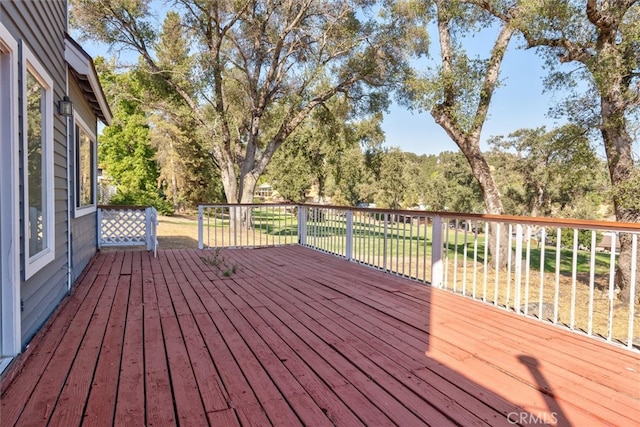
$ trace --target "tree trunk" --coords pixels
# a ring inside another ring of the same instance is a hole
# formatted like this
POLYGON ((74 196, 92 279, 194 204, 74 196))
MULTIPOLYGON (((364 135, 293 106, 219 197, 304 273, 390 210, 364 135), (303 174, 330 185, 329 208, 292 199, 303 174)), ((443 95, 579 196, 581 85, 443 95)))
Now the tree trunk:
MULTIPOLYGON (((452 38, 450 25, 452 18, 449 1, 439 0, 437 4, 437 20, 442 62, 443 90, 443 101, 432 108, 431 113, 435 120, 448 134, 458 146, 467 159, 474 175, 480 185, 487 213, 500 215, 504 213, 501 197, 489 167, 479 147, 480 138, 483 125, 486 119, 492 96, 498 80, 501 63, 515 29, 508 23, 504 24, 494 44, 480 89, 478 102, 474 115, 468 118, 472 119, 472 125, 468 129, 463 126, 458 118, 460 113, 458 103, 464 93, 467 83, 464 79, 457 81, 458 77, 454 72, 455 45, 452 38)), ((497 225, 492 222, 489 239, 489 249, 493 258, 498 257, 497 268, 506 268, 509 252, 508 241, 508 233, 504 226, 499 233, 497 225)))
POLYGON ((324 201, 326 181, 326 175, 324 174, 318 174, 317 178, 318 182, 318 200, 321 204, 324 201))
MULTIPOLYGON (((632 152, 633 141, 628 132, 624 115, 617 106, 625 101, 616 98, 617 91, 612 91, 609 97, 603 97, 601 106, 602 110, 603 125, 601 130, 605 146, 611 182, 614 189, 623 185, 633 177, 635 167, 632 152)), ((619 298, 627 303, 632 298, 630 294, 631 284, 631 269, 633 262, 640 266, 640 250, 636 255, 636 259, 633 259, 632 248, 632 236, 627 233, 622 233, 619 239, 620 254, 616 268, 615 284, 620 289, 619 298)), ((640 212, 637 208, 625 206, 619 195, 614 195, 614 208, 617 221, 635 223, 640 222, 640 212)), ((635 300, 640 302, 640 271, 636 273, 635 288, 635 300)))
MULTIPOLYGON (((241 177, 242 181, 242 191, 240 195, 240 203, 245 204, 252 204, 257 180, 251 173, 249 173, 241 177)), ((253 225, 252 208, 248 207, 241 207, 240 211, 242 228, 246 230, 251 229, 253 225)))
MULTIPOLYGON (((241 204, 252 204, 257 180, 253 173, 247 173, 238 177, 232 164, 227 167, 220 168, 222 182, 228 204, 232 205, 241 204)), ((230 226, 233 228, 237 227, 241 229, 250 229, 252 225, 252 209, 249 207, 242 207, 236 208, 232 207, 229 209, 230 221, 230 226)))
MULTIPOLYGON (((633 259, 632 248, 632 235, 628 233, 622 233, 619 238, 620 250, 620 254, 618 258, 618 262, 616 267, 615 284, 621 290, 617 297, 624 302, 628 302, 631 301, 631 272, 632 264, 640 265, 640 250, 636 255, 635 259, 633 259)), ((635 301, 640 303, 640 271, 637 270, 635 284, 635 301)))
POLYGON ((225 194, 226 200, 228 204, 236 204, 239 202, 237 180, 235 171, 233 169, 233 165, 229 165, 229 167, 220 167, 221 179, 222 183, 225 194))
MULTIPOLYGON (((467 159, 471 167, 473 173, 480 186, 485 204, 487 214, 500 215, 505 214, 500 193, 494 179, 489 166, 477 143, 467 143, 465 144, 458 144, 461 150, 467 159)), ((498 229, 497 223, 492 222, 490 225, 490 232, 488 244, 491 255, 494 258, 493 265, 499 268, 506 268, 510 249, 509 246, 509 239, 508 228, 505 224, 498 229), (498 260, 496 264, 496 256, 498 260)))

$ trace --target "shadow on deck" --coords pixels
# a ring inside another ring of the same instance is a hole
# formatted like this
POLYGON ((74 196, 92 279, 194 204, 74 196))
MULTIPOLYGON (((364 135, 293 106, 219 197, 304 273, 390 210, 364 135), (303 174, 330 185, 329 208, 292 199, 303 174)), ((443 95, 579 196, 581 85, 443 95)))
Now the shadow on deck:
POLYGON ((431 425, 633 425, 640 417, 640 359, 639 355, 443 291, 298 246, 273 248, 209 251, 187 249, 159 251, 157 260, 147 252, 101 252, 91 263, 71 295, 2 378, 1 425, 214 425, 335 425, 408 426, 431 425))

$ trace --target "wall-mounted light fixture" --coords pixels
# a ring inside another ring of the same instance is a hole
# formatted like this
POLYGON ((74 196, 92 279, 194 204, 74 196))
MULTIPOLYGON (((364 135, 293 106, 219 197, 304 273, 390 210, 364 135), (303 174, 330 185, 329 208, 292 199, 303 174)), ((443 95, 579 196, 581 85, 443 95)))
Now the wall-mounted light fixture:
POLYGON ((73 112, 73 104, 69 97, 66 95, 59 101, 58 108, 58 112, 61 116, 68 117, 72 116, 73 112))

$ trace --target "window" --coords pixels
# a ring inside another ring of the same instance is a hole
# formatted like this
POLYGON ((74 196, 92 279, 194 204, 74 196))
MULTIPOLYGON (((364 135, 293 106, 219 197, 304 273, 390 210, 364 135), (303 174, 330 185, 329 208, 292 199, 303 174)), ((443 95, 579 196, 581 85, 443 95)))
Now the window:
POLYGON ((55 258, 54 235, 54 206, 53 197, 54 193, 53 162, 53 81, 26 46, 22 44, 23 55, 22 68, 23 86, 23 150, 25 241, 25 279, 30 277, 55 258))
POLYGON ((96 139, 94 135, 83 121, 76 114, 75 139, 75 157, 76 161, 75 174, 75 191, 76 199, 75 206, 76 217, 92 212, 96 211, 96 190, 95 186, 96 162, 96 139))

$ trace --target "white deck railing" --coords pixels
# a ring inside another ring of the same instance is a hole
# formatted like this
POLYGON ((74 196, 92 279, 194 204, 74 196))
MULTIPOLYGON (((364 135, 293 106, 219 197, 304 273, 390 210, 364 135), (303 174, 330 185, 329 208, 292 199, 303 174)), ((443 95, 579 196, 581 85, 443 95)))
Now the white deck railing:
MULTIPOLYGON (((199 210, 199 247, 236 247, 298 244, 338 256, 394 274, 410 278, 524 315, 554 324, 636 350, 640 349, 639 304, 619 300, 615 281, 619 255, 619 236, 625 233, 632 238, 632 260, 638 260, 638 239, 640 224, 483 215, 442 212, 408 211, 303 205, 202 205, 199 210), (491 228, 504 239, 488 239, 491 228), (607 239, 605 247, 599 244, 607 239)), ((636 262, 631 262, 627 274, 631 279, 630 294, 634 296, 640 274, 636 262)))
POLYGON ((297 206, 287 204, 279 205, 250 204, 252 205, 199 205, 198 244, 200 249, 212 247, 257 247, 298 243, 298 235, 297 206))
POLYGON ((98 247, 133 246, 145 246, 148 251, 153 251, 156 257, 158 244, 156 228, 158 223, 157 212, 154 207, 134 206, 100 206, 98 209, 98 247))

